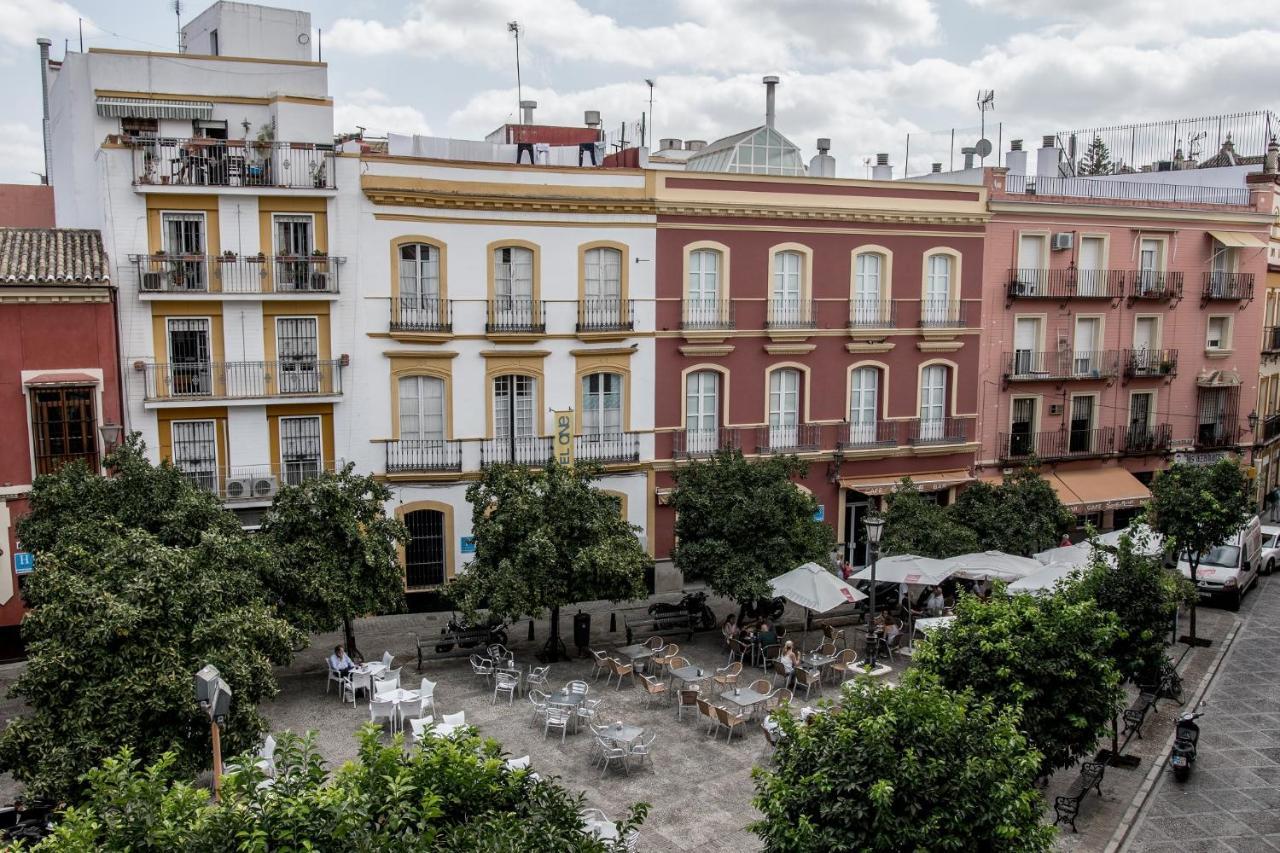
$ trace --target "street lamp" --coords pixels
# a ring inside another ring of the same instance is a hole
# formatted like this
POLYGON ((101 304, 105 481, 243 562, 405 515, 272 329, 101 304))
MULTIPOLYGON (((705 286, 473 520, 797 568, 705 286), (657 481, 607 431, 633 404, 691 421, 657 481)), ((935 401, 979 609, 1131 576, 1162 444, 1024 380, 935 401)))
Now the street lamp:
POLYGON ((119 424, 109 423, 104 423, 99 426, 99 431, 102 439, 104 452, 109 452, 117 446, 120 441, 123 431, 123 426, 119 424))
POLYGON ((211 664, 203 667, 194 677, 194 686, 196 702, 210 718, 213 755, 213 783, 215 800, 219 796, 222 772, 222 766, 220 740, 220 729, 228 715, 232 693, 230 688, 220 677, 219 671, 211 664))
POLYGON ((874 629, 874 621, 876 613, 876 593, 877 589, 876 566, 878 555, 878 548, 885 522, 883 516, 873 515, 866 518, 864 522, 870 559, 870 588, 869 607, 870 621, 867 634, 867 648, 868 668, 869 672, 875 669, 878 638, 874 629))

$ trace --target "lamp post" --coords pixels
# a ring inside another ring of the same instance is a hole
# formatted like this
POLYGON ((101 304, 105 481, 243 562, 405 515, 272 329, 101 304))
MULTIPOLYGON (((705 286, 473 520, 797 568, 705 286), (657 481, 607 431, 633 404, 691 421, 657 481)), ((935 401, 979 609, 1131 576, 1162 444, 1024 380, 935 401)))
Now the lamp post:
POLYGON ((220 677, 219 671, 211 664, 203 667, 194 677, 194 686, 196 702, 210 718, 213 759, 213 787, 215 801, 219 797, 222 773, 222 765, 220 739, 220 728, 225 722, 228 713, 232 694, 230 688, 220 677))
MULTIPOLYGON (((1247 417, 1251 436, 1249 465, 1252 470, 1256 459, 1256 450, 1259 445, 1258 427, 1260 418, 1255 407, 1247 417)), ((1253 501, 1255 508, 1260 504, 1260 500, 1258 493, 1258 485, 1256 479, 1252 486, 1254 493, 1253 501)))
POLYGON ((869 611, 870 617, 867 636, 867 647, 868 671, 874 670, 876 665, 876 656, 878 641, 874 627, 874 622, 876 611, 876 593, 877 589, 876 566, 878 555, 878 547, 883 531, 885 521, 882 516, 868 516, 864 521, 866 533, 868 549, 870 553, 870 584, 869 611))
POLYGON ((108 453, 112 450, 119 444, 123 431, 123 426, 119 424, 109 423, 104 423, 99 426, 99 431, 102 439, 104 452, 108 453))

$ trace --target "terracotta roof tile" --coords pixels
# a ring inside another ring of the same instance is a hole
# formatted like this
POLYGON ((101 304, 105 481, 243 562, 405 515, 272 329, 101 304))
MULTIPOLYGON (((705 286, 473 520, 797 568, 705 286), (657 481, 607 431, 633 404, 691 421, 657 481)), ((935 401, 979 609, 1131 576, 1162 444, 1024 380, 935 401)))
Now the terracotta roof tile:
POLYGON ((0 228, 0 285, 25 284, 110 284, 108 260, 99 231, 86 229, 0 228))

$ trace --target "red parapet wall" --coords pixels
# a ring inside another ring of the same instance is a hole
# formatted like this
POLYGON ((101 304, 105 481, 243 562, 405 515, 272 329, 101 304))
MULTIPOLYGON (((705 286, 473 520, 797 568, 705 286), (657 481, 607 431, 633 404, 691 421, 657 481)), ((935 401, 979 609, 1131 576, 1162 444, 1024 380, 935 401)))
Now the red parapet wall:
POLYGON ((37 228, 55 228, 55 213, 53 187, 49 185, 35 184, 0 184, 0 227, 37 228))

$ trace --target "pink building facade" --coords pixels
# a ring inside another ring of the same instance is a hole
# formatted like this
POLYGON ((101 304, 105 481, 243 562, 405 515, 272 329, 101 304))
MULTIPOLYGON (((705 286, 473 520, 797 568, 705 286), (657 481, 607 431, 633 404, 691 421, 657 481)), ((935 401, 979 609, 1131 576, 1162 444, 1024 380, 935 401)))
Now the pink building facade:
POLYGON ((1080 520, 1104 529, 1123 525, 1149 495, 1145 487, 1155 471, 1178 459, 1205 463, 1221 455, 1237 455, 1253 443, 1249 415, 1256 405, 1272 187, 1232 189, 1185 187, 1170 201, 1151 201, 1150 184, 1107 182, 1104 193, 1095 189, 1102 182, 1077 179, 1058 181, 1050 193, 1033 191, 1025 177, 994 168, 985 173, 991 213, 984 245, 984 281, 978 475, 991 480, 1023 464, 1036 463, 1080 520))

